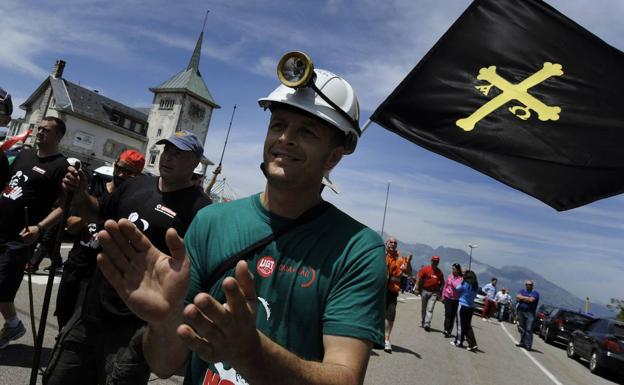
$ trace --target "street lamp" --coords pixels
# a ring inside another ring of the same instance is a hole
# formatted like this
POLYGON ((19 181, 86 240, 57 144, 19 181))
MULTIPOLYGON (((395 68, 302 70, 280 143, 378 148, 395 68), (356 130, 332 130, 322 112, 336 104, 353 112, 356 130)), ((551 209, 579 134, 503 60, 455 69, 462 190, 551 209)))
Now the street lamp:
POLYGON ((469 265, 468 270, 471 270, 471 266, 472 254, 473 249, 478 247, 478 245, 476 244, 470 244, 469 242, 468 247, 470 248, 470 252, 469 265))

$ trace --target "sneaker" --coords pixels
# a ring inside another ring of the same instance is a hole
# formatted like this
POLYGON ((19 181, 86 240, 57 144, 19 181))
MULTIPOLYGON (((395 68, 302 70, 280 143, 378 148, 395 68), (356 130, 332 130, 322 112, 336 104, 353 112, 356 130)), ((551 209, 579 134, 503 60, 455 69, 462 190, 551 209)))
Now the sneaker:
POLYGON ((455 346, 453 347, 461 348, 462 346, 462 344, 459 344, 455 341, 449 341, 450 345, 455 346))
POLYGON ((430 326, 428 325, 426 325, 423 327, 425 331, 429 332, 430 330, 430 326))
POLYGON ((446 331, 443 331, 443 334, 445 338, 449 338, 451 335, 448 331, 444 330, 446 331))
POLYGON ((475 351, 479 348, 478 347, 477 345, 473 346, 466 347, 466 350, 471 351, 475 351))
POLYGON ((389 354, 390 352, 391 354, 392 350, 391 344, 389 340, 386 340, 384 346, 384 351, 388 352, 389 354))
POLYGON ((10 341, 18 339, 26 334, 26 330, 22 322, 19 320, 18 326, 10 328, 6 322, 3 327, 0 331, 0 349, 4 349, 8 346, 10 341))
POLYGON ((482 318, 482 322, 483 321, 487 322, 487 319, 486 318, 482 318))

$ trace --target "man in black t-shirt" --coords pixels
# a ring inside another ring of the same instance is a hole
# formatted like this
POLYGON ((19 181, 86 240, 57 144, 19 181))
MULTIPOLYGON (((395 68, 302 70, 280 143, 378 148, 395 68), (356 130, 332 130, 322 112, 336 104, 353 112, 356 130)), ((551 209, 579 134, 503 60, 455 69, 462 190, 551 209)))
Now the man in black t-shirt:
MULTIPOLYGON (((149 370, 143 358, 141 349, 143 321, 132 314, 98 268, 91 279, 82 309, 76 311, 61 333, 44 377, 44 385, 86 384, 146 384, 149 377, 149 370)), ((82 175, 71 168, 63 182, 67 189, 76 191, 74 201, 82 217, 88 220, 95 217, 132 222, 138 230, 145 234, 155 246, 164 251, 168 250, 165 239, 166 230, 173 228, 180 234, 184 234, 198 210, 211 202, 192 181, 192 174, 203 154, 203 147, 195 135, 182 130, 169 138, 156 143, 165 145, 159 164, 160 177, 139 176, 128 180, 118 187, 106 202, 86 195, 82 175)), ((117 222, 109 221, 104 226, 117 226, 117 222)))
POLYGON ((10 168, 10 179, 0 195, 0 311, 5 320, 4 326, 0 332, 0 349, 6 347, 10 341, 19 338, 25 334, 26 330, 17 316, 13 302, 23 276, 24 268, 28 258, 28 247, 36 241, 44 230, 58 221, 62 215, 62 209, 58 208, 52 209, 62 194, 61 181, 68 167, 67 159, 58 152, 58 145, 66 130, 64 122, 56 117, 45 117, 38 128, 36 136, 37 150, 23 150, 16 157, 10 168))
MULTIPOLYGON (((68 233, 77 235, 73 246, 64 265, 63 273, 57 294, 55 314, 57 318, 60 331, 69 320, 73 313, 79 299, 84 296, 87 284, 96 266, 96 256, 101 250, 96 234, 102 229, 103 221, 96 221, 89 223, 81 218, 75 209, 68 218, 66 228, 68 233)), ((111 194, 128 179, 136 177, 142 172, 145 162, 145 158, 143 154, 135 150, 126 150, 118 157, 113 166, 111 176, 100 174, 97 169, 93 174, 88 193, 102 202, 107 202, 111 194)))
POLYGON ((0 190, 3 190, 5 186, 8 181, 9 171, 9 164, 8 159, 5 154, 4 151, 0 150, 0 190))

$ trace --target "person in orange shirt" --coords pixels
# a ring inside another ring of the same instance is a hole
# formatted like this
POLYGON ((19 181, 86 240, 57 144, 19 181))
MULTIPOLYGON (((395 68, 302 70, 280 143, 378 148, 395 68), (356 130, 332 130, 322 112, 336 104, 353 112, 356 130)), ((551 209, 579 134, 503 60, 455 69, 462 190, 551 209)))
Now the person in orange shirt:
POLYGON ((386 261, 388 277, 388 281, 386 293, 386 310, 385 333, 385 337, 384 350, 389 353, 392 351, 390 340, 390 336, 395 318, 398 295, 401 289, 401 277, 408 267, 408 258, 401 257, 397 249, 397 241, 395 237, 390 237, 386 243, 386 261))

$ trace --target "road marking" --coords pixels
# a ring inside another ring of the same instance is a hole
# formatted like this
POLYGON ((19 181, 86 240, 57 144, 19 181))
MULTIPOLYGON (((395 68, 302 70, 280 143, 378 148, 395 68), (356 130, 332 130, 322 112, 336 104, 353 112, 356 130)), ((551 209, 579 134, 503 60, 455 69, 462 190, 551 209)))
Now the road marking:
MULTIPOLYGON (((554 384, 559 385, 564 385, 559 381, 558 381, 556 377, 543 366, 531 355, 525 349, 521 349, 522 352, 541 370, 554 384)), ((500 325, 505 332, 514 343, 515 344, 519 343, 506 328, 502 322, 500 325)))
MULTIPOLYGON (((31 275, 31 279, 33 284, 42 285, 47 285, 48 276, 47 274, 45 275, 31 275)), ((54 280, 54 284, 59 284, 61 280, 61 277, 55 275, 54 280)), ((25 275, 23 278, 24 282, 28 280, 28 277, 25 275)))

